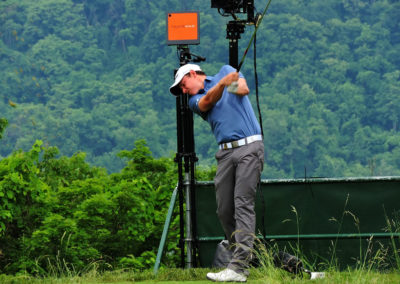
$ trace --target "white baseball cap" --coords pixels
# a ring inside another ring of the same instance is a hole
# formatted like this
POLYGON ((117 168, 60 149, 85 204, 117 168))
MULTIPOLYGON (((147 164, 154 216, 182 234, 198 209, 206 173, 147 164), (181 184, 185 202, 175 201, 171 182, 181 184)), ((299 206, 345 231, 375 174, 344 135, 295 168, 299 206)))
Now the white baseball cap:
POLYGON ((188 74, 191 70, 196 71, 201 71, 201 67, 195 64, 187 64, 182 66, 178 69, 178 70, 175 75, 175 80, 173 84, 172 86, 171 84, 170 91, 171 93, 176 96, 179 94, 179 84, 185 75, 188 74))

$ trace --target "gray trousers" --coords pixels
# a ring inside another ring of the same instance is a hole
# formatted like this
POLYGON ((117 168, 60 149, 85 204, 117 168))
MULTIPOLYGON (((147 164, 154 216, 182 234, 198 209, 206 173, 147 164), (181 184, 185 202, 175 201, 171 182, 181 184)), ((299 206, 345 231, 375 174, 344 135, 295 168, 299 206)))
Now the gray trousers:
POLYGON ((255 211, 255 199, 257 187, 263 167, 264 159, 264 146, 262 141, 258 141, 236 148, 223 150, 219 150, 215 156, 218 163, 218 169, 214 180, 216 189, 217 214, 226 236, 231 244, 233 244, 233 258, 227 267, 239 273, 247 273, 246 269, 248 266, 254 241, 256 220, 255 211))

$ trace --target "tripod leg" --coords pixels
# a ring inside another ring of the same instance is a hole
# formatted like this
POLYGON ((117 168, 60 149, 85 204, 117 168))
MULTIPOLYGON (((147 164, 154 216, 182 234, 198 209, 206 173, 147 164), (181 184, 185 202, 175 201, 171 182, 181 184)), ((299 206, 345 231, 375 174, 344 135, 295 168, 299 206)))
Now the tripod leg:
POLYGON ((171 221, 172 215, 176 201, 177 191, 178 193, 178 187, 176 187, 173 192, 170 203, 163 231, 159 246, 155 264, 153 272, 155 273, 153 274, 157 274, 160 264, 163 251, 166 239, 171 221))

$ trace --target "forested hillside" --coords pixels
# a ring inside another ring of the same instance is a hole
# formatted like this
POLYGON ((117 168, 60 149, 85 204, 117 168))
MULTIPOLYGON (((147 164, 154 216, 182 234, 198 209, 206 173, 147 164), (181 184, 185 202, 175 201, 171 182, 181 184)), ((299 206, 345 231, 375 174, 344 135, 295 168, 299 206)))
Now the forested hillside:
MULTIPOLYGON (((70 156, 80 151, 85 152, 87 161, 94 165, 107 168, 109 172, 119 172, 125 164, 116 154, 125 149, 132 149, 136 140, 144 139, 156 157, 172 157, 176 149, 176 130, 175 100, 168 90, 173 78, 173 71, 179 64, 175 46, 166 46, 166 11, 194 10, 200 12, 200 45, 191 47, 191 52, 208 58, 202 65, 204 71, 210 75, 228 62, 228 42, 226 38, 226 22, 232 18, 222 17, 207 1, 181 0, 140 1, 136 0, 8 0, 0 2, 0 118, 7 118, 8 124, 0 141, 0 159, 19 149, 29 151, 37 139, 44 140, 44 146, 56 146, 62 155, 70 156)), ((260 104, 265 135, 266 161, 263 178, 286 178, 310 176, 331 177, 345 176, 400 175, 400 136, 399 132, 400 94, 400 2, 391 0, 272 0, 271 6, 257 34, 257 68, 259 80, 260 104)), ((196 116, 195 123, 196 150, 200 164, 211 164, 217 147, 207 124, 196 116)), ((251 97, 255 107, 253 63, 250 52, 242 69, 251 88, 251 97)), ((246 31, 240 40, 240 54, 243 53, 254 27, 246 27, 246 31)), ((256 7, 261 12, 268 1, 255 0, 256 7)))

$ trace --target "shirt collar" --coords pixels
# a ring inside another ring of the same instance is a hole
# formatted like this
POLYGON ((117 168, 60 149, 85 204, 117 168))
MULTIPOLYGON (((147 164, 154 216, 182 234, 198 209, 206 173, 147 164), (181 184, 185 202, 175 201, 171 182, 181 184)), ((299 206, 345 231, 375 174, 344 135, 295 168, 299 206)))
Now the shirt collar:
POLYGON ((212 76, 206 76, 204 83, 204 89, 199 90, 198 94, 202 94, 206 93, 206 90, 210 89, 208 88, 208 84, 212 81, 212 76))

